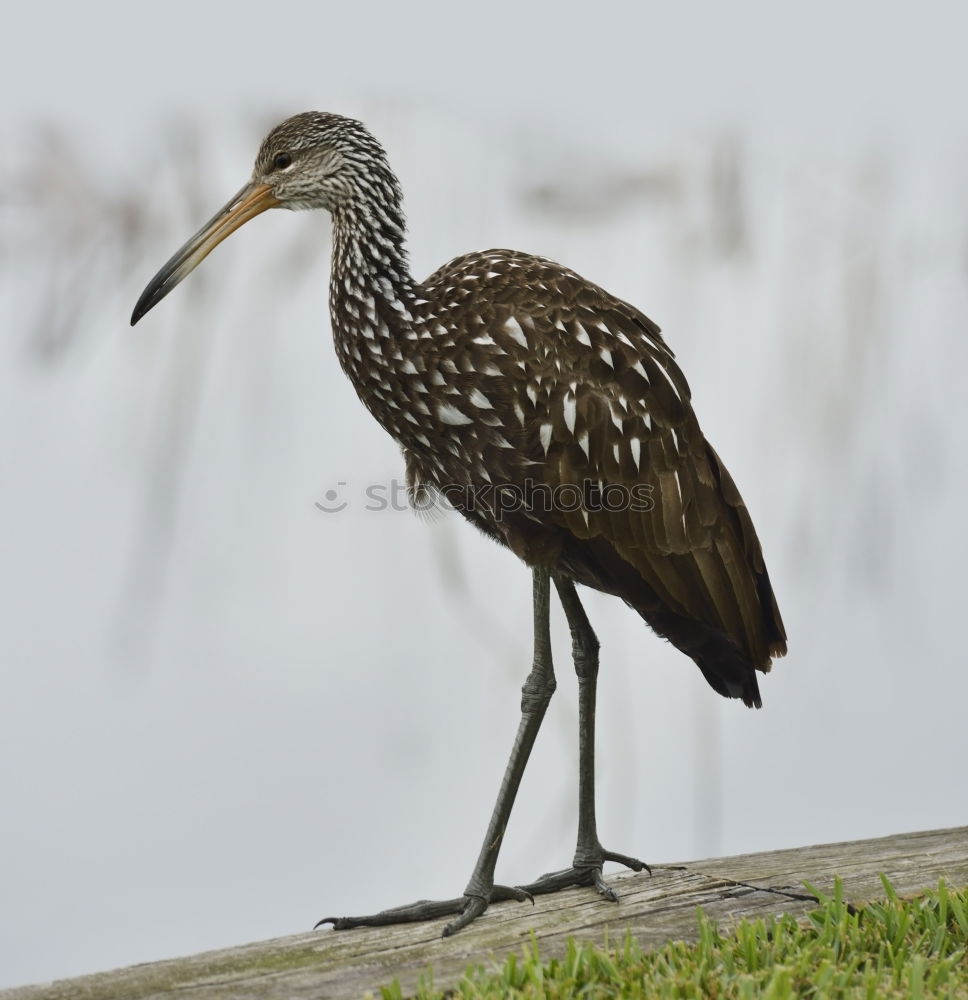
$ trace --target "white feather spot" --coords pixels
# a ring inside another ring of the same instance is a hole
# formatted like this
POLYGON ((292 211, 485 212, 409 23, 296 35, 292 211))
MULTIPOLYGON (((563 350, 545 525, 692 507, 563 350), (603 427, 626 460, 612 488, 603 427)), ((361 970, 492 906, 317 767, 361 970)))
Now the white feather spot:
POLYGON ((469 424, 473 421, 455 407, 447 403, 439 403, 437 407, 438 416, 443 423, 454 426, 459 426, 469 424))
POLYGON ((620 447, 618 441, 613 444, 613 456, 616 463, 620 463, 620 447))
POLYGON ((519 322, 513 317, 509 317, 504 324, 505 331, 517 342, 524 348, 528 348, 529 346, 527 338, 519 322))
POLYGON ((575 397, 569 394, 565 396, 563 404, 563 413, 565 422, 569 432, 574 433, 577 411, 575 397))
POLYGON ((494 409, 488 398, 479 390, 475 388, 470 393, 468 397, 469 401, 476 407, 480 409, 494 409))
POLYGON ((418 371, 412 360, 408 358, 403 363, 400 370, 405 374, 417 374, 418 371))
POLYGON ((539 438, 546 456, 550 446, 552 431, 552 423, 542 423, 539 430, 539 438))
POLYGON ((520 423, 523 427, 526 421, 525 413, 524 413, 523 409, 519 403, 516 400, 513 405, 514 411, 520 423))
POLYGON ((611 351, 605 347, 600 350, 600 356, 607 365, 614 370, 614 364, 611 351))
POLYGON ((532 404, 536 404, 537 398, 537 387, 532 385, 528 385, 526 389, 527 394, 532 404))
POLYGON ((576 339, 581 343, 591 348, 591 340, 586 330, 582 329, 580 333, 577 334, 576 339))
POLYGON ((589 435, 587 431, 583 431, 577 438, 579 445, 584 452, 587 458, 589 458, 589 435))
POLYGON ((631 453, 637 470, 641 469, 640 468, 641 442, 637 436, 630 439, 631 453))
POLYGON ((643 366, 641 361, 637 361, 632 367, 634 371, 638 372, 647 382, 649 381, 647 373, 643 366))

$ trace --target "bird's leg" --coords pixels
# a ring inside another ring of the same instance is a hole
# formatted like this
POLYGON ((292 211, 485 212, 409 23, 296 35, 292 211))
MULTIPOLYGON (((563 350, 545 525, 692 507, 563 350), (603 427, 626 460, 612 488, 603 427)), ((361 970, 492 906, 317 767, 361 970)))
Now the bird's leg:
POLYGON ((533 665, 522 689, 521 719, 496 802, 479 856, 463 896, 451 900, 437 901, 426 900, 363 917, 325 918, 317 924, 332 923, 335 929, 414 922, 455 914, 456 918, 444 927, 443 936, 449 936, 464 927, 485 911, 490 902, 511 899, 522 901, 532 898, 526 889, 494 885, 494 875, 497 859, 516 794, 537 734, 556 685, 550 643, 550 578, 548 569, 538 567, 533 570, 534 614, 534 644, 533 665))
POLYGON ((618 901, 615 892, 603 881, 602 866, 605 861, 617 862, 637 871, 645 869, 651 871, 646 864, 634 858, 604 849, 599 841, 596 822, 594 746, 599 644, 571 580, 566 577, 555 575, 554 580, 571 631, 573 656, 579 687, 579 811, 577 844, 572 868, 542 876, 536 882, 520 887, 531 894, 549 893, 568 886, 593 885, 600 894, 611 901, 618 901))

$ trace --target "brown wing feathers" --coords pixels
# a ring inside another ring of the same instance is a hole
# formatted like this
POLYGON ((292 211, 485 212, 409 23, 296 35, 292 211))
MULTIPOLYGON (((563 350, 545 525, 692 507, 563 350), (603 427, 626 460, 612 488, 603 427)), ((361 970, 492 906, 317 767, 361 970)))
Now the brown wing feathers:
POLYGON ((721 693, 758 706, 760 701, 754 670, 768 671, 772 657, 785 653, 785 635, 753 526, 741 497, 719 457, 704 438, 691 407, 688 385, 654 324, 622 303, 621 308, 598 305, 596 324, 578 317, 550 335, 565 396, 547 401, 552 434, 545 465, 545 480, 554 487, 572 486, 574 495, 587 495, 587 482, 597 483, 600 491, 620 486, 629 502, 555 510, 554 516, 568 531, 563 560, 576 578, 622 597, 658 632, 694 659, 712 686, 721 693), (632 495, 635 486, 649 486, 651 504, 637 505, 632 495), (586 344, 576 337, 575 330, 585 333, 586 344), (597 329, 604 344, 591 336, 597 329))
POLYGON ((755 670, 768 671, 772 658, 785 653, 785 634, 751 519, 728 472, 703 435, 691 405, 689 387, 656 325, 636 309, 554 262, 497 249, 456 259, 422 286, 442 328, 462 333, 428 343, 429 366, 449 363, 445 351, 453 350, 454 371, 468 372, 468 396, 447 397, 458 408, 450 453, 437 448, 421 461, 428 477, 493 483, 496 475, 522 489, 535 481, 555 498, 546 510, 517 511, 499 518, 481 507, 464 514, 529 562, 548 562, 577 581, 623 598, 660 634, 694 659, 715 691, 759 705, 755 670), (474 411, 474 389, 486 375, 487 409, 474 411))

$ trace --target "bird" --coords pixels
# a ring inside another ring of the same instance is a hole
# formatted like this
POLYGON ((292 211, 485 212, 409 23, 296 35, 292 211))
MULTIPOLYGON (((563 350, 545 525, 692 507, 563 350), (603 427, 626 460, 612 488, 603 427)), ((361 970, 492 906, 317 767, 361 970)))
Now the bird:
POLYGON ((134 326, 236 229, 268 209, 325 210, 332 217, 330 320, 337 359, 364 406, 402 449, 409 495, 416 508, 443 500, 488 537, 507 548, 531 570, 534 656, 522 690, 520 723, 480 852, 464 891, 450 900, 424 900, 367 915, 322 918, 338 930, 446 918, 444 937, 466 927, 497 901, 520 901, 573 886, 589 886, 610 902, 619 898, 602 874, 606 860, 636 871, 651 870, 643 861, 603 848, 597 828, 594 755, 599 643, 577 591, 578 585, 619 598, 657 634, 693 660, 715 693, 760 708, 758 676, 787 652, 786 633, 751 516, 728 470, 699 427, 687 382, 658 326, 637 309, 566 267, 533 254, 498 248, 459 256, 420 282, 410 274, 402 190, 383 146, 360 121, 333 113, 305 111, 274 127, 261 143, 249 181, 169 259, 145 288, 130 318, 134 326), (497 859, 522 775, 556 683, 551 651, 550 608, 553 586, 569 627, 579 695, 578 815, 576 848, 571 866, 518 887, 495 882, 497 859))

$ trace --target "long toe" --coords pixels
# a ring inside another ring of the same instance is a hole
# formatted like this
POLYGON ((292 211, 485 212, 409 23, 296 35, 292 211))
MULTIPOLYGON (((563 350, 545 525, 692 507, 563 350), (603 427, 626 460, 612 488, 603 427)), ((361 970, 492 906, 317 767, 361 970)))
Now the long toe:
POLYGON ((410 904, 385 910, 371 915, 343 917, 326 917, 317 922, 314 929, 326 924, 331 924, 335 930, 346 930, 360 927, 373 927, 425 921, 457 914, 456 918, 444 927, 443 936, 450 936, 469 924, 484 912, 490 903, 504 901, 533 902, 533 896, 523 887, 493 886, 487 896, 467 895, 448 900, 423 900, 410 904))
POLYGON ((444 926, 442 937, 449 937, 468 925, 479 916, 484 913, 488 905, 488 901, 481 896, 468 896, 465 901, 465 905, 457 918, 444 926))
POLYGON ((617 863, 637 872, 644 870, 651 875, 652 871, 651 867, 646 863, 633 857, 609 851, 603 851, 603 860, 617 863))
POLYGON ((601 869, 583 866, 563 870, 545 875, 533 882, 519 887, 524 891, 536 896, 556 892, 566 888, 573 887, 596 885, 595 873, 598 872, 598 879, 601 879, 601 869))
POLYGON ((483 896, 469 895, 465 897, 465 905, 457 918, 449 923, 444 928, 442 936, 449 937, 468 925, 485 911, 490 903, 502 901, 534 902, 533 896, 525 890, 519 887, 509 887, 495 884, 490 891, 486 900, 483 896))
POLYGON ((600 868, 597 868, 592 871, 593 884, 598 893, 608 901, 618 903, 618 897, 614 890, 605 882, 600 868))
POLYGON ((534 895, 547 894, 571 887, 592 886, 604 898, 612 902, 618 902, 618 895, 604 880, 602 868, 605 861, 615 862, 637 872, 644 870, 651 874, 651 868, 645 863, 633 857, 599 848, 593 851, 578 852, 582 862, 568 869, 545 874, 534 882, 518 887, 526 892, 534 895))
POLYGON ((328 923, 336 930, 343 930, 367 926, 382 926, 431 920, 461 912, 467 901, 464 896, 453 899, 440 901, 422 900, 415 903, 386 910, 371 915, 344 917, 326 917, 317 922, 314 929, 328 923))
POLYGON ((491 891, 489 899, 491 903, 502 901, 534 902, 533 896, 522 887, 511 887, 500 885, 495 885, 491 891))

